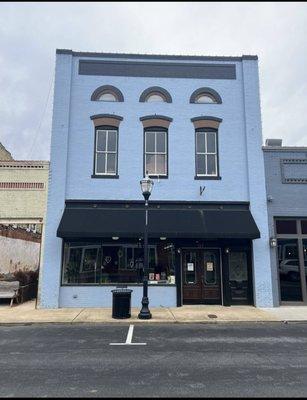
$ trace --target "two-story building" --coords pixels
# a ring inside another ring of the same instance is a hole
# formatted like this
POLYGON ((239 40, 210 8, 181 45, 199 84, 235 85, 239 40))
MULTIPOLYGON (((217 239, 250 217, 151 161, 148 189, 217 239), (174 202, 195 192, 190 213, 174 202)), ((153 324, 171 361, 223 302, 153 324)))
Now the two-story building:
POLYGON ((271 261, 273 288, 273 300, 275 306, 282 304, 306 305, 307 301, 306 281, 307 277, 307 147, 282 146, 282 139, 268 139, 263 147, 265 164, 266 181, 271 249, 271 261))
POLYGON ((50 169, 51 173, 48 199, 43 262, 40 279, 39 302, 41 308, 74 307, 109 307, 112 303, 111 291, 117 284, 124 284, 133 289, 132 306, 140 307, 142 294, 143 262, 144 203, 139 182, 147 171, 154 182, 149 208, 149 307, 178 306, 189 303, 230 305, 235 304, 251 304, 269 307, 273 305, 272 275, 270 265, 270 250, 262 140, 257 56, 222 57, 91 53, 57 50, 50 169))

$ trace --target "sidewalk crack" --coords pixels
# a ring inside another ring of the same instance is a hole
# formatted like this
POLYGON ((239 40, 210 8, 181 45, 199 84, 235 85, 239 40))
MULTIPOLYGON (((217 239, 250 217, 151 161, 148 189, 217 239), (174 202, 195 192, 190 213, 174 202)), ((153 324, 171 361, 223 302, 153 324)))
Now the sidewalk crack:
POLYGON ((175 316, 169 307, 168 310, 171 314, 174 320, 174 321, 178 322, 177 321, 175 316))
POLYGON ((72 324, 74 322, 77 317, 78 319, 78 316, 86 309, 82 308, 84 309, 80 309, 82 310, 75 316, 71 322, 72 324))

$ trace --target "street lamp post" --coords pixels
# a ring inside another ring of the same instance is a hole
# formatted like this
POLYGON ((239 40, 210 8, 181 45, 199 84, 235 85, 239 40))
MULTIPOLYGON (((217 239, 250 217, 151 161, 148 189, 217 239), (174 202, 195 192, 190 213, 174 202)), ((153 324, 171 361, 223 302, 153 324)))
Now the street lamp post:
POLYGON ((148 297, 148 200, 151 194, 154 182, 149 177, 147 173, 145 177, 140 182, 142 193, 144 197, 145 201, 145 216, 144 239, 144 263, 143 286, 142 308, 138 316, 139 319, 151 319, 152 315, 151 314, 148 306, 149 302, 148 297))

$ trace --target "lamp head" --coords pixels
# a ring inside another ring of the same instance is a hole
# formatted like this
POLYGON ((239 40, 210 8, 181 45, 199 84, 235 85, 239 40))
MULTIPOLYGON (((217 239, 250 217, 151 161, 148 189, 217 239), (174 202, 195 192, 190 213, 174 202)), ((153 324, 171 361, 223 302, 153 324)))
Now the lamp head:
POLYGON ((148 175, 147 171, 146 174, 146 176, 140 182, 142 193, 146 201, 150 197, 154 182, 153 181, 148 175))

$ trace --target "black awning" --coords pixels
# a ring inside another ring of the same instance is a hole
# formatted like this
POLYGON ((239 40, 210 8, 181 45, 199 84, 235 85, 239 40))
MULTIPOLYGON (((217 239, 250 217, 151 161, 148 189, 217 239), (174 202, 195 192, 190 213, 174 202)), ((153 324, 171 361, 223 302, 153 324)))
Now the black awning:
MULTIPOLYGON (((260 237, 260 233, 250 211, 246 210, 187 209, 156 209, 149 209, 149 227, 148 231, 149 237, 154 238, 164 237, 171 238, 223 238, 246 239, 255 239, 260 237)), ((114 236, 129 238, 142 237, 143 235, 145 219, 145 213, 143 208, 118 208, 110 207, 96 208, 85 206, 71 208, 66 206, 57 231, 57 236, 64 238, 110 238, 114 236)))

